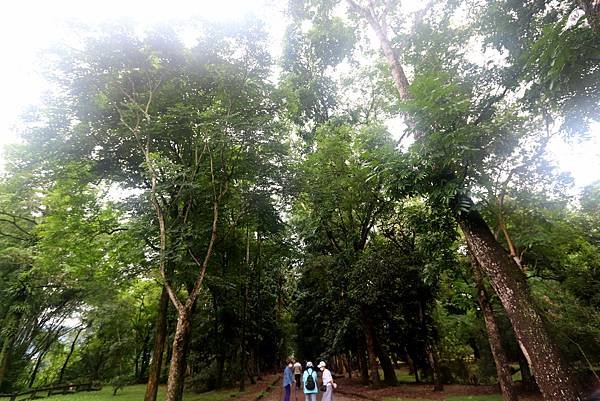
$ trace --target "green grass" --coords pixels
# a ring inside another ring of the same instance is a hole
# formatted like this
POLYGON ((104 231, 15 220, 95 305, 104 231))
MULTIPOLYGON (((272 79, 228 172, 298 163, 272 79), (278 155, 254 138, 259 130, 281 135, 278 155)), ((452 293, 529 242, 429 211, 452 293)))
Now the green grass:
POLYGON ((414 374, 409 374, 409 370, 407 369, 395 369, 396 376, 399 382, 406 383, 413 383, 415 382, 415 378, 414 374))
MULTIPOLYGON (((40 399, 50 401, 139 401, 143 400, 145 392, 145 385, 138 385, 128 386, 118 391, 116 396, 112 396, 113 388, 109 385, 105 385, 101 391, 81 392, 73 394, 63 395, 55 395, 51 397, 40 399)), ((184 401, 225 401, 244 394, 234 390, 219 390, 199 394, 195 393, 184 393, 184 401)), ((165 397, 165 386, 159 387, 157 401, 164 401, 165 397)), ((17 398, 17 401, 25 399, 29 396, 17 398)), ((0 401, 8 400, 8 398, 0 398, 0 401)))

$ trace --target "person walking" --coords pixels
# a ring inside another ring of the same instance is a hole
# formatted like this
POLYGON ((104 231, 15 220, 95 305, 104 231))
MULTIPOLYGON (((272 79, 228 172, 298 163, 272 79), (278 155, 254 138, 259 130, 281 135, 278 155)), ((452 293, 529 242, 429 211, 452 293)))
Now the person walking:
POLYGON ((330 371, 326 368, 326 364, 323 360, 317 365, 322 372, 322 382, 325 389, 321 401, 333 401, 333 389, 337 387, 337 383, 334 383, 332 375, 330 371))
POLYGON ((305 401, 316 401, 316 394, 318 393, 317 378, 318 378, 317 373, 314 369, 311 361, 306 363, 306 368, 303 374, 302 378, 303 386, 303 390, 305 397, 305 401))
POLYGON ((293 366, 292 361, 288 359, 287 364, 287 365, 284 370, 283 375, 283 385, 285 392, 285 394, 284 401, 290 401, 291 389, 291 384, 292 384, 294 380, 293 375, 293 366))
POLYGON ((302 367, 303 366, 299 363, 301 362, 296 361, 293 366, 294 375, 296 384, 296 388, 297 390, 301 388, 302 367))

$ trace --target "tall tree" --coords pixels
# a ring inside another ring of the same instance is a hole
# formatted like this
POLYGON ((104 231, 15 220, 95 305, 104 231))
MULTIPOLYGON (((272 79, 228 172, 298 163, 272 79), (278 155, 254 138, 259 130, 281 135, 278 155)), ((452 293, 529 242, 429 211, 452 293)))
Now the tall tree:
POLYGON ((75 128, 64 126, 62 131, 43 132, 42 138, 49 143, 48 137, 62 137, 64 142, 51 150, 57 158, 92 160, 97 171, 114 182, 144 190, 158 232, 151 252, 155 252, 158 273, 178 316, 172 345, 167 394, 168 400, 180 400, 182 396, 187 354, 197 300, 203 290, 203 282, 218 242, 223 240, 236 220, 246 214, 243 199, 257 189, 272 190, 275 186, 271 165, 280 165, 284 148, 278 138, 275 121, 277 106, 271 85, 267 81, 269 70, 269 59, 264 46, 264 36, 256 23, 232 32, 227 32, 216 26, 207 29, 207 36, 193 49, 185 50, 174 36, 167 33, 154 33, 141 42, 126 32, 88 43, 86 52, 70 56, 62 71, 64 87, 70 105, 60 120, 76 118, 79 122, 75 128), (232 214, 232 222, 221 218, 224 211, 232 214))
MULTIPOLYGON (((505 308, 512 323, 518 338, 526 350, 544 396, 549 399, 578 399, 578 388, 555 343, 549 334, 543 317, 533 301, 522 272, 491 233, 486 223, 472 206, 472 202, 458 193, 453 200, 464 209, 457 214, 457 219, 476 260, 489 277, 505 308)), ((399 58, 391 47, 391 43, 387 36, 386 16, 393 2, 387 2, 383 5, 378 5, 372 2, 367 5, 361 5, 355 1, 349 0, 350 8, 361 16, 377 34, 380 44, 388 62, 396 88, 402 101, 411 101, 417 97, 415 83, 412 93, 408 90, 408 82, 399 58)), ((426 143, 433 144, 430 131, 444 131, 440 117, 449 122, 448 114, 440 104, 437 116, 429 111, 425 127, 413 119, 411 125, 416 137, 426 143)), ((503 95, 498 98, 490 97, 481 104, 481 112, 471 120, 474 129, 491 116, 488 111, 503 95)), ((442 165, 433 167, 450 180, 456 179, 460 167, 450 167, 447 162, 440 161, 442 165)), ((419 104, 418 108, 421 112, 428 109, 426 104, 417 99, 412 103, 419 104)), ((451 101, 460 108, 460 100, 456 98, 451 101)), ((449 126, 450 132, 459 132, 456 127, 449 126)), ((460 93, 459 87, 455 95, 449 90, 448 95, 453 96, 460 93)), ((437 84, 453 85, 442 81, 437 84)), ((436 95, 429 97, 435 102, 436 95)), ((456 113, 459 109, 451 110, 458 115, 462 112, 456 113)))

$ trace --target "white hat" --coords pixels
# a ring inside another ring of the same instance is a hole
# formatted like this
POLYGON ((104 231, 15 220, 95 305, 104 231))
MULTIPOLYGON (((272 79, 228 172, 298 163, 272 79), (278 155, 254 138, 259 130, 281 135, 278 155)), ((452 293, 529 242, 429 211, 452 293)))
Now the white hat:
POLYGON ((313 367, 312 361, 311 363, 310 361, 306 363, 306 367, 308 368, 309 367, 313 367))
POLYGON ((319 362, 318 366, 319 368, 327 366, 325 365, 327 364, 323 361, 319 362))

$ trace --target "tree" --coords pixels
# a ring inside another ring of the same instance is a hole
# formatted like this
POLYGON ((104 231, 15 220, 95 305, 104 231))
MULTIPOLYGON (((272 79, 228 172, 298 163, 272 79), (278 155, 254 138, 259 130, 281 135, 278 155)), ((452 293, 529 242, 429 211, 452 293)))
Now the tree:
MULTIPOLYGON (((519 340, 526 350, 543 393, 549 399, 576 399, 578 395, 577 387, 548 332, 542 317, 531 297, 524 278, 519 268, 507 254, 491 233, 485 222, 464 195, 457 194, 453 197, 462 210, 457 215, 458 222, 477 261, 489 277, 504 306, 508 313, 519 340), (547 368, 553 366, 552 372, 547 368)), ((377 34, 391 70, 393 79, 401 99, 414 106, 408 111, 426 117, 424 121, 412 120, 411 126, 417 138, 422 140, 425 149, 429 148, 435 152, 440 151, 447 156, 452 156, 445 152, 443 143, 432 136, 432 132, 447 133, 459 139, 461 135, 470 135, 478 133, 478 127, 491 117, 488 112, 499 100, 493 96, 473 108, 484 111, 467 118, 470 107, 469 94, 451 79, 443 78, 434 85, 442 85, 442 91, 431 91, 432 76, 422 75, 418 76, 412 86, 412 91, 408 91, 408 82, 398 57, 394 52, 386 33, 385 11, 391 4, 386 2, 385 9, 378 8, 372 3, 368 6, 362 6, 353 1, 349 1, 351 8, 366 20, 371 27, 377 34), (450 111, 444 108, 444 104, 452 104, 450 111), (444 127, 444 120, 450 124, 444 127), (445 91, 445 95, 437 96, 445 91)), ((459 171, 464 168, 465 173, 474 159, 458 166, 441 159, 434 163, 433 169, 439 171, 436 181, 445 175, 451 181, 455 180, 459 171)), ((477 138, 474 146, 480 146, 482 140, 477 138)), ((458 180, 464 181, 466 174, 458 180)), ((454 191, 462 191, 459 186, 454 191)))
POLYGON ((280 166, 284 148, 278 138, 275 121, 277 105, 272 86, 267 83, 269 59, 264 49, 263 35, 255 24, 235 32, 225 32, 216 27, 207 28, 207 37, 191 50, 184 49, 171 34, 155 34, 142 42, 125 32, 89 43, 85 52, 69 56, 61 72, 69 106, 65 114, 56 118, 62 121, 77 119, 76 127, 64 126, 62 131, 40 131, 41 139, 51 145, 50 138, 64 138, 64 142, 50 150, 59 159, 90 160, 97 172, 113 182, 144 190, 158 233, 152 247, 161 280, 178 315, 173 341, 167 393, 169 400, 181 399, 192 320, 198 298, 203 290, 203 281, 217 245, 246 213, 244 200, 255 192, 273 193, 277 184, 273 173, 280 166), (229 221, 222 217, 223 212, 232 213, 229 221))

